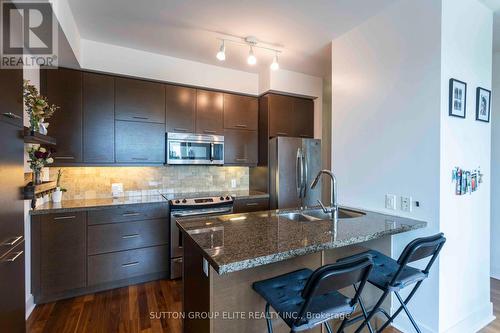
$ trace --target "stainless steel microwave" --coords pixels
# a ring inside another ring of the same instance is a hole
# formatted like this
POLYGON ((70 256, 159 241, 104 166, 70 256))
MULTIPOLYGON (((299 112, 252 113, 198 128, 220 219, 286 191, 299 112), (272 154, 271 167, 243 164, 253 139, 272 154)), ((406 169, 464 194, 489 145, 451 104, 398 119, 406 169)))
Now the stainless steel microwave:
POLYGON ((207 165, 224 165, 224 136, 214 135, 209 135, 185 133, 167 133, 167 142, 166 146, 167 152, 167 164, 184 164, 207 165))

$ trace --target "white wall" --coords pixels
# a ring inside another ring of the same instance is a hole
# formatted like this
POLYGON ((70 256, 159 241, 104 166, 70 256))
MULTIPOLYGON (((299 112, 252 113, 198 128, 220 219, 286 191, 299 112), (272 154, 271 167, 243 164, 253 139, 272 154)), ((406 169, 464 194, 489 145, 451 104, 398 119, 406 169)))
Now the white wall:
POLYGON ((442 32, 441 107, 441 159, 440 228, 447 238, 447 243, 442 252, 440 263, 440 306, 440 332, 469 332, 482 326, 492 317, 492 307, 490 301, 489 267, 490 241, 490 180, 491 124, 475 121, 476 103, 476 87, 491 89, 492 65, 492 34, 493 16, 492 11, 476 0, 443 0, 442 32), (467 169, 474 169, 480 166, 484 176, 484 182, 480 186, 478 191, 471 195, 455 196, 450 172, 457 166, 467 169), (449 97, 449 78, 455 78, 468 83, 466 119, 448 117, 449 97))
POLYGON ((166 81, 176 83, 256 95, 258 94, 259 79, 258 74, 231 69, 162 55, 134 49, 82 39, 81 44, 81 67, 87 69, 166 81))
MULTIPOLYGON (((439 205, 439 132, 440 80, 440 38, 441 6, 439 1, 431 0, 414 1, 402 0, 334 41, 332 47, 332 133, 332 166, 338 180, 339 199, 342 204, 400 215, 406 215, 427 221, 430 225, 427 229, 393 237, 392 242, 392 253, 386 253, 398 258, 404 246, 412 239, 420 235, 429 235, 438 231, 439 205), (385 209, 385 194, 409 195, 422 204, 410 214, 385 209), (425 24, 421 23, 425 16, 425 24)), ((434 265, 429 281, 425 282, 411 303, 410 307, 424 331, 438 331, 438 265, 434 265)), ((406 333, 413 330, 400 326, 406 333)), ((401 316, 402 320, 404 325, 407 317, 401 316)))
POLYGON ((492 136, 491 184, 491 261, 491 276, 500 280, 500 192, 500 168, 498 167, 500 164, 500 52, 493 54, 493 71, 492 94, 491 126, 492 136))

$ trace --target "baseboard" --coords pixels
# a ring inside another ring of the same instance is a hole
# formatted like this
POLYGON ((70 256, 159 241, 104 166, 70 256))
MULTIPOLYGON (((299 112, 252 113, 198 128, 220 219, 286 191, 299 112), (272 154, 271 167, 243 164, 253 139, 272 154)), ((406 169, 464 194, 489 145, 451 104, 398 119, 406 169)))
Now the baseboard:
POLYGON ((493 305, 490 301, 488 303, 470 314, 468 316, 451 327, 444 330, 443 333, 462 333, 478 332, 483 328, 497 318, 493 314, 493 305))
POLYGON ((25 319, 27 320, 31 314, 34 309, 36 305, 34 302, 34 298, 32 294, 30 294, 26 301, 25 308, 26 313, 25 315, 25 319))
MULTIPOLYGON (((401 332, 414 332, 415 330, 408 318, 408 325, 403 325, 396 323, 392 322, 391 326, 395 328, 401 332)), ((422 333, 435 333, 437 332, 433 330, 427 326, 416 320, 418 325, 421 330, 422 333)), ((399 315, 401 315, 407 318, 405 313, 403 313, 399 315)))

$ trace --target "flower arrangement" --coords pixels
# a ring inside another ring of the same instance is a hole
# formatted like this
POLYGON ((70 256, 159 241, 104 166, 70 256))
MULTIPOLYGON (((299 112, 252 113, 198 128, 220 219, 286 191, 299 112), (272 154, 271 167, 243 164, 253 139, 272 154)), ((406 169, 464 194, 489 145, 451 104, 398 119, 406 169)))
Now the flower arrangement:
POLYGON ((49 119, 53 114, 59 107, 55 105, 49 105, 47 98, 39 94, 38 90, 35 86, 30 84, 30 81, 24 79, 23 89, 24 105, 25 103, 26 110, 30 118, 30 127, 31 131, 40 131, 44 134, 46 134, 46 128, 48 127, 48 123, 45 123, 45 120, 49 119))
POLYGON ((52 200, 54 203, 58 203, 62 201, 62 193, 68 191, 60 186, 60 182, 62 174, 62 170, 60 168, 58 171, 56 184, 56 188, 54 192, 52 194, 52 200))
POLYGON ((52 151, 46 149, 46 148, 38 146, 32 146, 27 150, 29 158, 28 161, 30 167, 33 171, 33 183, 36 185, 41 183, 40 173, 42 168, 54 162, 53 158, 51 157, 52 151))

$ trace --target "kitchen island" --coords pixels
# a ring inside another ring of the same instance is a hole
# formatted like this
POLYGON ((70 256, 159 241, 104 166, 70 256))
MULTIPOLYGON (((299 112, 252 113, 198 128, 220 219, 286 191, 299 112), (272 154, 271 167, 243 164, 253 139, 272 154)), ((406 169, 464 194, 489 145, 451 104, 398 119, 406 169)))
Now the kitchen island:
MULTIPOLYGON (((361 214, 354 210, 342 209, 338 222, 324 219, 294 219, 293 215, 286 212, 268 211, 212 217, 179 220, 177 224, 183 234, 184 246, 184 332, 266 332, 266 326, 263 314, 265 303, 253 290, 251 286, 253 282, 303 268, 315 269, 325 264, 332 263, 345 254, 341 249, 349 248, 349 254, 363 251, 362 243, 391 235, 426 227, 427 222, 365 211, 361 214)), ((273 325, 275 332, 289 332, 282 320, 274 320, 273 325)))

